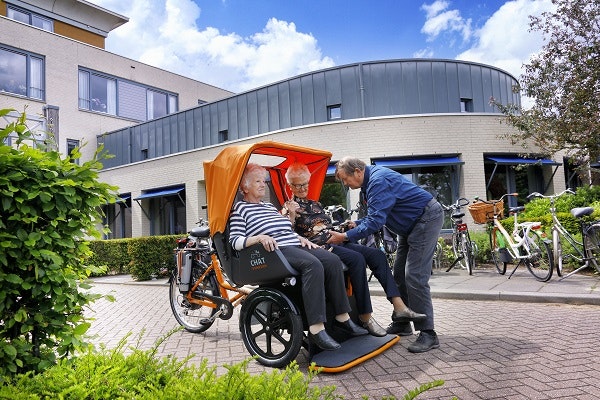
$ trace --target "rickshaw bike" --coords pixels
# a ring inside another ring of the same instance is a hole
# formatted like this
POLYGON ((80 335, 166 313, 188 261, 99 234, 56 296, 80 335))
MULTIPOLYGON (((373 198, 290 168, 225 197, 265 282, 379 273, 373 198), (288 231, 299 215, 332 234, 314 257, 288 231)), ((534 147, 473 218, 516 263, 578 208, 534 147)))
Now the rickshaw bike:
MULTIPOLYGON (((267 252, 260 243, 236 252, 228 242, 228 221, 231 210, 238 196, 241 177, 248 162, 258 163, 268 170, 269 201, 279 208, 291 194, 285 182, 285 173, 290 164, 297 162, 306 164, 311 172, 308 197, 318 200, 331 158, 331 152, 277 142, 266 141, 256 143, 229 146, 222 150, 213 161, 204 161, 208 223, 202 220, 199 226, 191 230, 187 238, 178 240, 176 252, 177 265, 170 278, 170 304, 176 320, 188 331, 194 333, 204 332, 219 318, 225 320, 232 318, 234 308, 240 305, 239 328, 246 349, 263 365, 277 368, 286 366, 296 358, 302 347, 308 350, 311 368, 320 368, 326 372, 340 372, 379 354, 399 341, 399 337, 395 335, 376 337, 368 335, 351 338, 333 337, 343 345, 337 351, 321 351, 310 343, 306 335, 307 325, 302 304, 299 273, 292 268, 279 250, 267 252)), ((351 286, 347 278, 347 294, 353 299, 351 286)), ((333 314, 328 308, 328 321, 333 321, 333 314)), ((356 311, 350 314, 356 319, 356 311)))

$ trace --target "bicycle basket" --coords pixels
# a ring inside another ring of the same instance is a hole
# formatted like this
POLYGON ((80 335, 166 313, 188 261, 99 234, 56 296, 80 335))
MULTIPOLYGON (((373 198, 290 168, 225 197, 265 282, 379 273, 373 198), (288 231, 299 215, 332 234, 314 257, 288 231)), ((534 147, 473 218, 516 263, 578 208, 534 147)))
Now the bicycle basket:
MULTIPOLYGON (((473 219, 476 224, 483 224, 489 221, 493 220, 494 212, 494 205, 482 202, 476 202, 469 205, 468 209, 473 219)), ((503 215, 504 207, 504 202, 499 200, 496 205, 500 219, 503 215)))

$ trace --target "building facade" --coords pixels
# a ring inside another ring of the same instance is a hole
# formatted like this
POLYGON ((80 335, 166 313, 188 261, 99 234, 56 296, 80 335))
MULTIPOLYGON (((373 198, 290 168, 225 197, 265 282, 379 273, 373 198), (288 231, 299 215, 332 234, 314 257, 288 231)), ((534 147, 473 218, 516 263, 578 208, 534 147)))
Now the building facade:
MULTIPOLYGON (((112 54, 104 50, 104 38, 116 27, 127 22, 127 18, 80 0, 0 0, 0 64, 9 66, 0 72, 0 108, 25 108, 32 123, 55 134, 60 151, 66 154, 83 143, 83 161, 90 158, 100 143, 115 157, 104 161, 101 179, 119 187, 119 202, 106 206, 106 224, 111 230, 110 238, 129 237, 187 232, 201 218, 206 218, 206 201, 202 161, 214 158, 223 147, 236 143, 272 140, 325 149, 333 153, 332 163, 347 154, 359 157, 369 164, 383 165, 398 171, 435 194, 445 204, 462 197, 496 197, 507 192, 519 191, 523 197, 531 191, 551 193, 566 187, 562 160, 554 161, 534 149, 511 145, 503 136, 514 129, 501 122, 501 114, 490 104, 490 99, 519 104, 521 98, 511 90, 518 81, 504 71, 488 65, 454 60, 417 59, 389 60, 359 63, 312 72, 237 94, 112 54)), ((348 192, 345 207, 354 207, 358 193, 348 192)))
MULTIPOLYGON (((519 103, 520 99, 512 90, 517 80, 507 73, 492 66, 454 60, 410 59, 378 61, 341 66, 305 74, 158 119, 109 133, 98 138, 110 152, 117 154, 102 173, 103 179, 120 187, 122 198, 131 199, 133 235, 177 233, 184 227, 189 230, 199 218, 207 218, 203 206, 206 200, 202 166, 202 161, 213 158, 224 146, 247 141, 271 140, 325 149, 333 152, 333 161, 351 154, 370 164, 382 165, 398 171, 432 192, 447 205, 460 197, 473 198, 477 196, 495 198, 505 193, 519 191, 522 201, 530 191, 551 192, 564 188, 562 165, 530 148, 526 153, 520 146, 513 146, 503 137, 514 129, 501 122, 501 115, 490 103, 491 97, 505 103, 519 103)), ((349 193, 346 207, 353 207, 357 200, 357 193, 349 193)))

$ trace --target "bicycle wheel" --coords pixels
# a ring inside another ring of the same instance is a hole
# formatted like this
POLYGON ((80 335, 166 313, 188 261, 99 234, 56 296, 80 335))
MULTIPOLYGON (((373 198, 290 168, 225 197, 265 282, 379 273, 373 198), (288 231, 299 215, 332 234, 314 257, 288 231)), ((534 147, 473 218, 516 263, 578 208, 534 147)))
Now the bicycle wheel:
POLYGON ((276 368, 284 367, 294 360, 299 353, 304 335, 303 331, 302 318, 296 308, 284 294, 275 289, 267 288, 262 288, 254 291, 248 296, 242 305, 240 313, 239 327, 244 344, 248 351, 263 365, 276 368))
POLYGON ((493 260, 498 273, 502 275, 506 274, 507 263, 502 261, 500 250, 499 243, 502 243, 503 238, 501 238, 502 234, 496 227, 492 227, 489 233, 490 249, 493 260))
POLYGON ((563 263, 562 250, 562 245, 560 240, 560 236, 558 230, 554 229, 552 231, 552 240, 553 260, 556 267, 556 271, 558 276, 562 276, 563 263))
MULTIPOLYGON (((190 303, 185 294, 179 291, 178 272, 178 268, 174 268, 170 282, 170 305, 175 318, 179 324, 183 326, 188 332, 197 333, 203 332, 212 326, 215 320, 209 319, 217 312, 217 308, 190 303)), ((220 296, 219 287, 214 274, 210 274, 200 283, 195 292, 202 292, 216 296, 220 296)), ((207 268, 206 264, 194 260, 192 268, 192 282, 196 282, 202 274, 207 268)))
POLYGON ((452 247, 455 260, 458 260, 455 265, 463 269, 467 269, 467 264, 466 255, 464 252, 464 248, 462 234, 463 233, 455 232, 452 235, 452 247))
POLYGON ((600 274, 600 224, 593 224, 587 228, 584 237, 584 245, 586 256, 589 260, 591 266, 593 266, 600 274))
POLYGON ((552 252, 548 243, 542 238, 541 234, 535 231, 531 231, 529 236, 527 238, 527 244, 529 247, 529 257, 524 260, 526 266, 529 271, 538 281, 545 282, 551 278, 553 270, 552 252))
POLYGON ((464 256, 464 260, 463 260, 469 275, 472 275, 475 264, 475 251, 473 247, 473 243, 470 238, 468 231, 462 233, 461 240, 462 252, 464 256))

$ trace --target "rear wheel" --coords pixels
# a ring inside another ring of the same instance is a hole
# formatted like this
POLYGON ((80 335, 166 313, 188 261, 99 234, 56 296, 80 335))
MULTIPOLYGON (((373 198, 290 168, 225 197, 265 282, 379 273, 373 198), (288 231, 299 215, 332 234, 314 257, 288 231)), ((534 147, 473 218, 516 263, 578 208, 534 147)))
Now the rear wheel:
POLYGON ((553 259, 556 269, 557 274, 559 277, 562 276, 563 262, 562 249, 562 245, 560 240, 560 236, 558 230, 554 229, 552 231, 553 259))
POLYGON ((490 234, 489 233, 491 255, 498 273, 502 275, 506 274, 507 263, 502 261, 503 260, 501 256, 500 251, 505 251, 507 250, 500 247, 500 243, 503 243, 502 233, 495 227, 491 227, 490 234))
POLYGON ((463 237, 462 233, 454 232, 452 236, 452 247, 455 259, 456 265, 463 269, 467 269, 468 262, 466 259, 466 255, 463 241, 463 237))
MULTIPOLYGON (((212 326, 215 320, 209 319, 217 312, 217 308, 207 306, 190 302, 185 293, 181 293, 179 289, 178 268, 175 268, 172 275, 170 285, 170 305, 175 318, 179 324, 183 326, 188 332, 197 333, 203 332, 212 326)), ((200 284, 194 292, 202 292, 216 296, 219 296, 219 288, 214 274, 209 274, 200 284)), ((196 282, 202 274, 207 268, 206 264, 194 260, 192 267, 192 277, 191 282, 196 282)), ((191 289, 194 283, 190 284, 191 289)))
POLYGON ((529 257, 525 259, 525 263, 530 273, 539 281, 546 282, 551 278, 553 270, 552 253, 549 245, 545 239, 541 235, 541 234, 535 231, 531 231, 529 236, 527 238, 529 247, 530 255, 529 257))
POLYGON ((593 224, 587 228, 586 233, 584 237, 584 245, 587 259, 589 258, 590 265, 594 267, 600 274, 600 224, 593 224))
POLYGON ((244 302, 240 314, 240 330, 243 342, 251 355, 255 355, 260 363, 266 366, 278 368, 288 365, 299 353, 303 337, 303 330, 302 319, 298 312, 295 308, 282 293, 274 289, 257 289, 248 296, 244 302))

